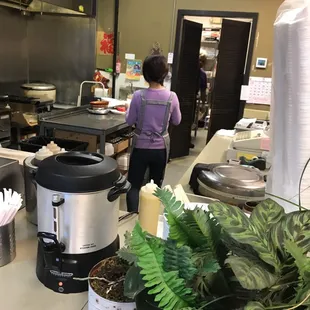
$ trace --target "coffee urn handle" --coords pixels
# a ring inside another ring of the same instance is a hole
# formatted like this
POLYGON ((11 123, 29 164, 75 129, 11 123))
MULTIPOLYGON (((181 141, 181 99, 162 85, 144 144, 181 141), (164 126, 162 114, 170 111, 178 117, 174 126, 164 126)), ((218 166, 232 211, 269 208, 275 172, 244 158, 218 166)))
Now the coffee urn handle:
POLYGON ((56 265, 60 272, 62 269, 62 262, 61 253, 65 251, 65 246, 64 244, 59 242, 56 235, 48 232, 38 232, 37 236, 40 243, 43 249, 44 253, 45 262, 48 267, 51 268, 56 265), (51 240, 52 242, 53 243, 44 241, 47 240, 51 240))
POLYGON ((115 184, 115 187, 110 190, 108 194, 107 198, 109 202, 113 202, 120 197, 121 194, 125 194, 128 193, 131 188, 131 184, 126 180, 124 184, 121 186, 117 184, 115 184))
POLYGON ((58 194, 54 194, 52 197, 53 215, 53 227, 54 233, 56 234, 58 241, 60 237, 59 218, 59 207, 64 204, 65 200, 58 194))

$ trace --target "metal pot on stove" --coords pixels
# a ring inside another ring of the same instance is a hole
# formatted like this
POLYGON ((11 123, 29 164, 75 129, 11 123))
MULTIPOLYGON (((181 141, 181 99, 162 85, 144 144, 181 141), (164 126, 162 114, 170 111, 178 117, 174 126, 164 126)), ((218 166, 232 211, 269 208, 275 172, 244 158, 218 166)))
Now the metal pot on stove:
POLYGON ((69 152, 52 156, 41 162, 36 175, 37 189, 38 224, 38 239, 37 276, 42 283, 53 290, 62 293, 73 293, 87 290, 87 283, 72 280, 75 277, 87 277, 89 271, 99 261, 115 254, 119 247, 118 227, 119 209, 119 195, 129 192, 130 184, 120 173, 115 160, 97 153, 77 152, 69 152))

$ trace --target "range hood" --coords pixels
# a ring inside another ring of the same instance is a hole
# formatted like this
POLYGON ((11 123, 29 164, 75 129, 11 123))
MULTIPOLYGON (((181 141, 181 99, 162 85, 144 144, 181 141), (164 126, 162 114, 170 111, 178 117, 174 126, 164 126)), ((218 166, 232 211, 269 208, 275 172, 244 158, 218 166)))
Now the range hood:
POLYGON ((25 15, 28 13, 38 13, 61 14, 74 15, 87 16, 91 16, 95 15, 95 0, 0 0, 0 6, 3 6, 19 10, 25 15))

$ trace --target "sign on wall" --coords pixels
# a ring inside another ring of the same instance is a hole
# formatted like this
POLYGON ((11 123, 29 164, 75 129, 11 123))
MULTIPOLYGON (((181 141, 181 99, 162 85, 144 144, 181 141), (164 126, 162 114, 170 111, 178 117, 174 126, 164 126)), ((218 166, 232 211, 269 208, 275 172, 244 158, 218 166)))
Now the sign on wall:
POLYGON ((114 33, 107 33, 103 31, 98 31, 97 34, 97 54, 100 55, 113 55, 114 53, 114 33))
POLYGON ((142 61, 140 60, 127 60, 126 77, 126 79, 139 81, 141 76, 142 70, 142 61))

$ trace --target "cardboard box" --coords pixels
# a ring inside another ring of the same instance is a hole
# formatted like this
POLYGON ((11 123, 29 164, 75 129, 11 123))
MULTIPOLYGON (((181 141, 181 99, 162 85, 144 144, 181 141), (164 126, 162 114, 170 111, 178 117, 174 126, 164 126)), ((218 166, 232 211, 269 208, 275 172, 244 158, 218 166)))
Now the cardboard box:
POLYGON ((65 131, 59 130, 55 130, 55 138, 70 140, 84 142, 88 142, 88 146, 87 151, 92 152, 96 152, 97 150, 97 136, 85 134, 78 133, 65 131))
POLYGON ((129 140, 127 139, 128 140, 123 140, 118 143, 114 144, 113 143, 114 149, 115 154, 117 154, 125 150, 129 147, 129 140))

